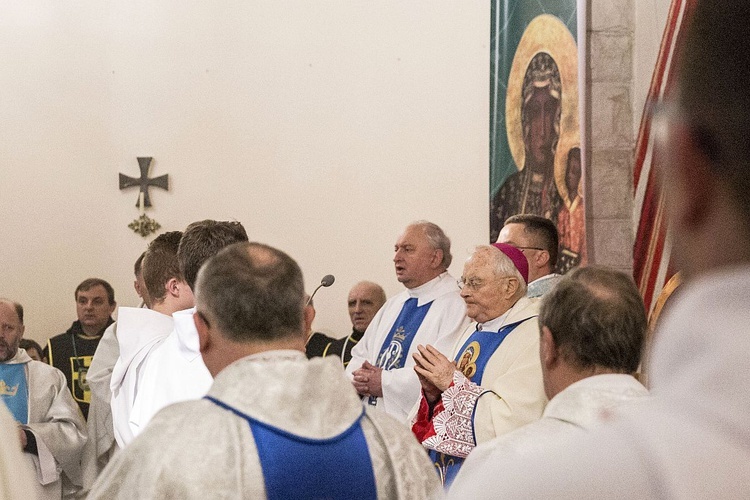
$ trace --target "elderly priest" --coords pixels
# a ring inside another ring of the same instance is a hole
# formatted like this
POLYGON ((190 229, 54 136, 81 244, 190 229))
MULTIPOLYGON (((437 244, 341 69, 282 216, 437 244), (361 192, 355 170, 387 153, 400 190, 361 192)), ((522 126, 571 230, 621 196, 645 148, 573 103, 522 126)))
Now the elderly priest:
POLYGON ((453 349, 453 362, 432 346, 418 346, 415 368, 423 388, 417 416, 413 418, 413 432, 427 449, 443 483, 449 485, 465 459, 475 446, 540 418, 546 402, 539 355, 538 301, 525 297, 528 274, 528 263, 522 252, 511 245, 497 243, 491 246, 479 246, 465 264, 461 285, 461 295, 466 303, 468 316, 475 322, 465 331, 453 349))
POLYGON ((197 280, 195 318, 203 361, 215 380, 205 399, 178 403, 161 410, 138 437, 112 461, 97 482, 89 498, 173 498, 188 499, 223 498, 363 498, 426 498, 440 492, 439 483, 425 454, 408 429, 381 412, 364 408, 338 360, 325 358, 305 359, 304 288, 300 267, 286 253, 258 243, 238 243, 225 248, 202 267, 197 280))

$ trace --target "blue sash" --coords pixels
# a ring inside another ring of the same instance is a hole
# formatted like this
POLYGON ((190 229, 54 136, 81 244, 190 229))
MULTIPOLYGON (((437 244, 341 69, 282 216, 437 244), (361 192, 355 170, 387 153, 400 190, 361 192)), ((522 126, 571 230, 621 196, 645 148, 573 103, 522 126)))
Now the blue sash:
POLYGON ((205 398, 247 420, 255 441, 264 477, 267 500, 306 499, 377 499, 377 493, 374 474, 367 444, 361 426, 362 414, 351 426, 339 435, 325 439, 315 439, 300 437, 257 420, 210 396, 205 398))
MULTIPOLYGON (((485 368, 489 360, 508 335, 520 324, 530 318, 504 326, 497 332, 478 330, 472 333, 459 350, 455 359, 458 369, 470 380, 478 385, 481 385, 485 368)), ((450 487, 465 459, 440 453, 434 450, 429 450, 428 454, 437 470, 440 478, 445 488, 450 487)))
POLYGON ((19 364, 0 364, 0 397, 16 421, 22 424, 28 424, 28 386, 25 367, 25 363, 19 364))
MULTIPOLYGON (((418 298, 409 298, 403 305, 401 310, 382 346, 375 365, 386 370, 403 368, 412 342, 433 302, 418 306, 418 298)), ((370 396, 367 402, 371 405, 377 405, 377 397, 370 396)))
POLYGON ((432 301, 419 307, 417 298, 409 298, 403 305, 400 313, 393 325, 381 348, 376 365, 386 370, 397 369, 403 367, 412 342, 418 329, 421 325, 432 304, 432 301))

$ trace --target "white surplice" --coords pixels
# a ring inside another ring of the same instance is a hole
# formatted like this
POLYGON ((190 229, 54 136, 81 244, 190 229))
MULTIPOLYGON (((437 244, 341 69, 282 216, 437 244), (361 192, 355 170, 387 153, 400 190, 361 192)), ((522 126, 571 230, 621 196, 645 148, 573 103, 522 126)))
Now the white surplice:
MULTIPOLYGON (((38 455, 24 452, 24 459, 29 469, 36 471, 36 495, 39 500, 55 499, 60 500, 64 488, 67 493, 80 489, 82 483, 81 472, 81 458, 86 439, 86 424, 77 404, 70 393, 65 376, 61 371, 45 363, 33 361, 23 349, 19 348, 16 355, 5 364, 25 364, 28 389, 28 424, 21 427, 31 431, 36 439, 38 455)), ((16 445, 12 439, 7 439, 7 444, 16 445)))
POLYGON ((420 397, 420 384, 413 367, 415 363, 412 356, 419 344, 431 344, 443 351, 449 349, 469 322, 466 316, 466 307, 455 279, 446 272, 419 287, 405 290, 387 301, 374 317, 363 337, 351 351, 352 357, 346 369, 350 375, 366 361, 375 365, 383 345, 400 313, 405 302, 411 298, 417 298, 419 307, 432 302, 429 310, 416 333, 405 359, 403 368, 382 371, 382 383, 383 397, 377 399, 377 406, 402 422, 406 423, 409 412, 420 397))
POLYGON ((138 392, 135 397, 130 418, 130 426, 135 437, 140 433, 159 410, 173 403, 197 399, 205 395, 212 383, 213 379, 204 364, 200 352, 198 335, 193 319, 195 308, 175 312, 172 317, 174 323, 173 329, 166 338, 151 349, 143 363, 138 392))
POLYGON ((657 498, 680 499, 706 498, 745 499, 750 495, 750 367, 748 360, 750 348, 750 266, 744 265, 711 272, 686 283, 662 317, 650 360, 651 398, 637 405, 625 405, 612 413, 605 423, 581 437, 562 439, 541 451, 530 453, 521 458, 505 458, 479 466, 475 474, 483 480, 450 491, 453 498, 495 498, 501 491, 503 498, 609 499, 657 498))
MULTIPOLYGON (((95 486, 89 499, 173 498, 204 500, 208 498, 266 498, 264 479, 254 439, 248 421, 206 399, 172 405, 157 414, 142 434, 127 448, 116 455, 95 486)), ((240 359, 219 372, 208 394, 255 419, 301 437, 319 439, 337 436, 352 425, 362 414, 362 403, 343 371, 340 361, 335 358, 316 358, 309 360, 299 351, 269 351, 240 359)), ((440 486, 429 459, 407 428, 387 415, 368 408, 361 422, 373 466, 378 498, 409 499, 435 498, 440 496, 440 486)), ((294 470, 289 470, 289 481, 294 481, 294 470)))
POLYGON ((120 355, 113 369, 110 382, 112 419, 114 435, 119 448, 123 448, 133 439, 140 429, 130 424, 136 399, 148 382, 143 382, 144 364, 152 350, 171 333, 174 323, 172 317, 150 309, 127 307, 120 307, 118 313, 117 339, 120 351, 120 355))
POLYGON ((482 482, 484 478, 478 473, 486 463, 495 463, 509 456, 518 458, 530 453, 542 451, 554 440, 574 436, 581 436, 606 420, 614 409, 622 405, 645 401, 649 394, 647 389, 632 376, 623 374, 603 374, 585 378, 572 384, 556 395, 548 403, 541 419, 477 446, 471 453, 462 467, 452 487, 460 492, 463 483, 482 482))

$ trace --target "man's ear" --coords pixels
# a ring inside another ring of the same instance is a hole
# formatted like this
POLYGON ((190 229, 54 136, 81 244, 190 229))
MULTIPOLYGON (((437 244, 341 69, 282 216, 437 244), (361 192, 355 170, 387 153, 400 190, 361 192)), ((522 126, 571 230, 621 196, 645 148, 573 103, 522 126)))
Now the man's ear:
POLYGON ((517 278, 511 277, 505 282, 507 283, 506 287, 505 298, 509 299, 515 296, 518 291, 520 285, 517 278))
POLYGON ((315 308, 308 304, 304 307, 303 314, 303 321, 304 333, 306 337, 312 334, 312 323, 314 320, 316 313, 315 308))
POLYGON ((443 261, 444 255, 443 251, 437 248, 434 252, 432 259, 430 263, 431 268, 436 269, 440 268, 443 261))
POLYGON ((544 250, 545 251, 540 251, 536 252, 536 256, 535 257, 537 267, 546 267, 550 259, 550 255, 548 251, 544 250))
POLYGON ((109 312, 110 317, 114 312, 117 307, 117 303, 113 301, 111 305, 110 304, 109 312))
POLYGON ((210 334, 210 327, 203 317, 201 313, 195 311, 193 318, 198 333, 199 341, 199 348, 201 353, 203 353, 207 350, 211 343, 210 334))
POLYGON ((541 331, 540 344, 540 359, 543 366, 547 369, 556 365, 559 356, 557 352, 557 347, 549 327, 543 326, 541 331))
POLYGON ((172 277, 167 282, 165 285, 165 289, 167 293, 175 297, 179 297, 180 293, 179 283, 176 278, 172 277))

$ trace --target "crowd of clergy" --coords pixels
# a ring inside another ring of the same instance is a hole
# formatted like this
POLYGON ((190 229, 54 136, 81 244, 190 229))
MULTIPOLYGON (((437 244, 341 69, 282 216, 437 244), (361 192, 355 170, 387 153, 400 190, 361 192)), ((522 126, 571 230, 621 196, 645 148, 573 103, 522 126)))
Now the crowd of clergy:
POLYGON ((684 280, 653 324, 631 276, 596 265, 578 267, 562 276, 554 273, 559 243, 554 223, 538 215, 520 214, 507 218, 496 243, 476 246, 457 279, 447 271, 452 261, 450 238, 435 224, 421 219, 403 228, 395 241, 393 264, 402 291, 388 299, 378 283, 359 281, 348 294, 352 333, 337 339, 313 331, 314 307, 295 259, 284 251, 250 239, 240 222, 206 220, 157 236, 135 263, 135 288, 144 303, 139 307, 117 307, 112 286, 98 277, 84 280, 74 292, 78 318, 67 332, 50 338, 45 348, 24 339, 24 307, 10 298, 0 299, 0 400, 0 499, 120 498, 333 498, 747 498, 750 494, 750 372, 746 361, 750 342, 750 87, 738 84, 750 76, 750 6, 724 0, 699 0, 681 58, 675 90, 654 115, 660 178, 665 186, 674 258, 684 280))

